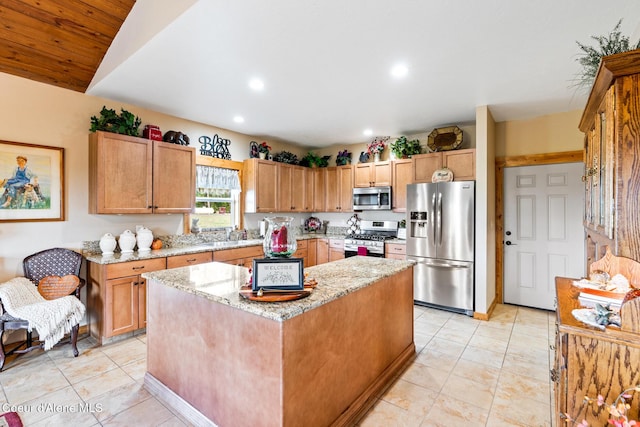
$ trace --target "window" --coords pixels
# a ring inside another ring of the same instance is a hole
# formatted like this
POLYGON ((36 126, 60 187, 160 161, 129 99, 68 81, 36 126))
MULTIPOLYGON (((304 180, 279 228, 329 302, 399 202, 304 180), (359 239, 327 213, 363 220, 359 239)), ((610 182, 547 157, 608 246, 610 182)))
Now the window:
POLYGON ((240 225, 240 206, 239 201, 240 187, 238 171, 233 169, 229 169, 200 165, 196 165, 196 186, 195 211, 190 218, 198 218, 200 230, 209 230, 229 227, 233 228, 240 225))

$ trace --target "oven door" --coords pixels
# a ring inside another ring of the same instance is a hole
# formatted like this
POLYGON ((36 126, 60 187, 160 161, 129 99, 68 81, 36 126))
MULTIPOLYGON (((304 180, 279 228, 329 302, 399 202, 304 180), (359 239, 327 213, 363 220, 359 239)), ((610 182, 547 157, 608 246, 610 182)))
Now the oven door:
POLYGON ((364 256, 381 257, 385 257, 384 250, 384 245, 380 246, 366 245, 359 245, 354 242, 345 241, 344 250, 344 254, 345 258, 359 255, 364 256))

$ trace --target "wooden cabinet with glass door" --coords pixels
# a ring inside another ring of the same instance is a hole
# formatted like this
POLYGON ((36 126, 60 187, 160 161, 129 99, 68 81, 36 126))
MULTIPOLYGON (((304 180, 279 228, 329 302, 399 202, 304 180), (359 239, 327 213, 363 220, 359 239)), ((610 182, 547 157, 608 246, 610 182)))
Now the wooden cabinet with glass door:
POLYGON ((587 267, 594 261, 602 257, 609 246, 614 255, 640 260, 640 196, 640 177, 638 165, 640 161, 640 129, 637 125, 640 120, 640 66, 640 51, 634 51, 603 57, 579 125, 580 130, 585 134, 585 215, 584 224, 587 237, 586 246, 587 267))

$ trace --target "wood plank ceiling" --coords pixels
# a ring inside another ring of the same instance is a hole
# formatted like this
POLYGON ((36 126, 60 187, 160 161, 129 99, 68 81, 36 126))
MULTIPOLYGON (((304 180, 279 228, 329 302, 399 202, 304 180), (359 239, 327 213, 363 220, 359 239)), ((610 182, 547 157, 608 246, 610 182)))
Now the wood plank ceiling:
POLYGON ((110 45, 133 6, 136 0, 89 0, 85 1, 71 0, 1 0, 0 5, 0 72, 6 73, 80 92, 85 92, 110 45))

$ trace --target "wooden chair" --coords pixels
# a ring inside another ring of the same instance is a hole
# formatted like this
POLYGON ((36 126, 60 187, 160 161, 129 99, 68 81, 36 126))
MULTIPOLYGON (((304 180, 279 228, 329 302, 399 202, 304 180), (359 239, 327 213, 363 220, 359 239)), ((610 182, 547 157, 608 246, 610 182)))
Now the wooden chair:
MULTIPOLYGON (((84 285, 84 279, 79 278, 80 271, 83 258, 81 254, 71 250, 62 248, 52 248, 30 255, 23 260, 24 276, 30 280, 35 286, 39 285, 42 279, 48 276, 60 276, 73 275, 78 277, 80 285, 68 295, 74 295, 80 300, 80 290, 84 285)), ((44 343, 39 341, 34 345, 32 333, 27 330, 30 322, 9 315, 0 301, 2 312, 0 316, 0 372, 4 366, 6 356, 13 354, 23 354, 39 348, 44 348, 44 343), (7 352, 2 339, 5 331, 26 329, 26 340, 22 342, 7 352)), ((77 340, 79 325, 75 325, 69 335, 74 357, 78 357, 77 340)), ((56 293, 55 288, 50 291, 56 293)))

